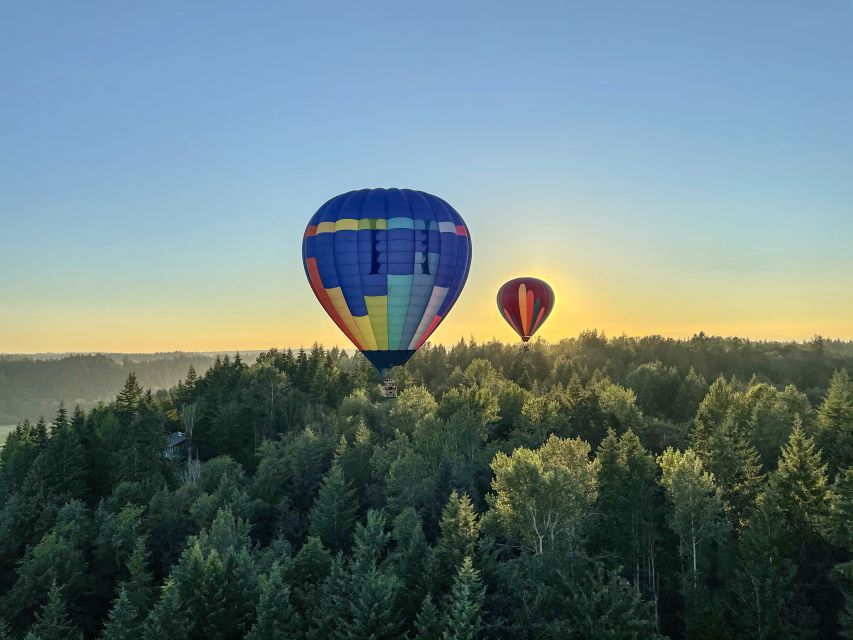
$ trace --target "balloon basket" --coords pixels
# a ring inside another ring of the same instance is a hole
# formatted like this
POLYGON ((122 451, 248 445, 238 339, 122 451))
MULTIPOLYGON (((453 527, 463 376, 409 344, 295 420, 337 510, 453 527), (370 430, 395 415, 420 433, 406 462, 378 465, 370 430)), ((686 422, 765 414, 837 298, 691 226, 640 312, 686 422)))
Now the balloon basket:
POLYGON ((384 398, 388 399, 397 397, 397 388, 396 383, 391 380, 384 380, 380 385, 380 393, 384 398))
POLYGON ((520 346, 519 351, 522 352, 529 352, 530 350, 530 346, 528 343, 524 343, 520 346))

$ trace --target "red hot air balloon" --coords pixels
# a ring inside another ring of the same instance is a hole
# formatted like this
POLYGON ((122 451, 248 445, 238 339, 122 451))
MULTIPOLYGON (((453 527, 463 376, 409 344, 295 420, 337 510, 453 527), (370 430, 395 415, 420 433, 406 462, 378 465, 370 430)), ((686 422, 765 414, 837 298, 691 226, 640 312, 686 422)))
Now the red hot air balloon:
POLYGON ((498 308, 505 320, 519 335, 526 344, 544 322, 552 311, 555 301, 555 296, 551 287, 543 280, 531 277, 519 277, 505 283, 499 290, 497 296, 497 302, 498 308))

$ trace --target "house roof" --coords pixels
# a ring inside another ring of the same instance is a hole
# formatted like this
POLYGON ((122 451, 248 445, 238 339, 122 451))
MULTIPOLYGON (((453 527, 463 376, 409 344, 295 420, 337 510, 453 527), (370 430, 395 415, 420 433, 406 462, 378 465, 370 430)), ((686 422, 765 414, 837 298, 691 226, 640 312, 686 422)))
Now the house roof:
POLYGON ((167 446, 175 446, 182 443, 186 440, 186 435, 182 432, 176 432, 168 434, 167 439, 167 446))

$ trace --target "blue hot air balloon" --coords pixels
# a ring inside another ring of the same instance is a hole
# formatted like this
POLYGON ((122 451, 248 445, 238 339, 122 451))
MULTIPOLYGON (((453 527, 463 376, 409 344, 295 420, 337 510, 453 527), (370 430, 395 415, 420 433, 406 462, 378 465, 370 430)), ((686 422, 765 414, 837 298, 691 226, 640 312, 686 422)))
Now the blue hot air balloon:
POLYGON ((391 367, 405 364, 445 318, 460 294, 467 278, 471 260, 471 237, 462 217, 444 200, 424 192, 406 189, 363 189, 339 195, 326 202, 311 218, 303 238, 303 258, 306 274, 318 300, 340 329, 381 373, 391 367))

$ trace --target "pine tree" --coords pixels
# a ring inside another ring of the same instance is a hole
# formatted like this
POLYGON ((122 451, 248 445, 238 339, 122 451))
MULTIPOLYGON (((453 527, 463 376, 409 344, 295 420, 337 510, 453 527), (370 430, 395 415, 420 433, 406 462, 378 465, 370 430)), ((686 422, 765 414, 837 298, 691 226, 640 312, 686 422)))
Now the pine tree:
POLYGON ((786 544, 801 565, 805 559, 810 548, 819 539, 818 532, 822 530, 827 518, 830 494, 827 475, 827 466, 823 463, 820 451, 816 449, 813 439, 804 434, 798 419, 788 442, 783 449, 778 468, 770 476, 764 493, 759 500, 759 504, 783 524, 785 533, 781 542, 786 544))
POLYGON ((191 621, 188 618, 188 613, 180 599, 175 582, 170 577, 162 587, 159 599, 152 611, 146 619, 142 636, 143 640, 185 640, 189 638, 188 628, 191 621))
MULTIPOLYGON (((833 487, 827 525, 827 536, 830 541, 839 546, 846 549, 849 553, 853 553, 853 467, 848 467, 837 474, 833 487)), ((838 579, 840 589, 844 598, 844 608, 839 617, 843 631, 842 637, 853 639, 853 562, 849 561, 835 566, 834 572, 838 579)))
POLYGON ((60 432, 70 427, 71 423, 68 417, 68 411, 65 409, 64 402, 60 402, 60 405, 53 423, 51 430, 51 435, 53 436, 58 432, 60 432))
POLYGON ((117 397, 115 405, 116 407, 115 413, 123 427, 129 427, 134 417, 139 409, 143 399, 143 391, 137 381, 135 373, 131 372, 128 376, 124 385, 117 397))
POLYGON ((714 484, 714 477, 704 470, 701 459, 689 448, 683 453, 669 447, 658 459, 662 472, 661 482, 671 508, 669 521, 672 529, 679 537, 682 560, 682 592, 684 596, 688 630, 700 627, 708 623, 702 618, 708 610, 709 602, 705 595, 708 567, 711 555, 709 547, 720 539, 724 531, 723 504, 718 487, 714 484))
POLYGON ((140 536, 128 560, 127 565, 129 576, 122 584, 122 589, 126 592, 128 601, 137 615, 141 617, 145 615, 151 606, 154 595, 153 578, 147 566, 148 553, 146 539, 140 536))
POLYGON ((783 525, 772 511, 759 507, 751 517, 747 526, 741 531, 737 557, 738 561, 734 577, 729 584, 732 600, 731 624, 746 637, 761 640, 792 638, 798 622, 793 581, 796 571, 794 564, 780 553, 779 543, 784 534, 783 525))
POLYGON ((657 465, 653 456, 645 449, 632 431, 628 431, 619 439, 611 430, 599 446, 596 457, 600 465, 597 507, 602 516, 596 538, 603 548, 616 554, 635 587, 651 595, 652 601, 657 605, 657 585, 658 579, 656 561, 658 541, 658 522, 660 511, 657 500, 660 492, 657 480, 657 465))
POLYGON ((301 623, 299 614, 294 610, 290 600, 290 589, 284 581, 281 567, 274 563, 267 578, 263 581, 260 599, 257 608, 257 619, 251 631, 247 636, 247 640, 286 640, 299 637, 301 623))
POLYGON ((834 475, 839 470, 853 465, 853 385, 846 370, 835 371, 831 379, 824 401, 818 412, 818 443, 822 448, 827 458, 830 473, 834 475))
POLYGON ((459 494, 453 490, 444 509, 439 523, 440 535, 435 549, 437 565, 437 587, 442 591, 449 588, 465 556, 473 556, 475 547, 479 536, 479 523, 471 501, 467 494, 459 494))
POLYGON ((696 451, 704 449, 713 432, 722 425, 726 417, 733 413, 738 414, 741 402, 740 395, 732 382, 721 377, 712 383, 706 395, 700 404, 695 417, 691 437, 691 447, 696 451))
POLYGON ((368 511, 366 525, 357 525, 346 593, 346 616, 335 635, 344 640, 357 640, 363 638, 373 638, 377 640, 390 640, 398 637, 400 632, 400 621, 395 606, 399 586, 396 577, 378 563, 388 541, 388 536, 384 530, 385 520, 382 512, 368 511))
POLYGON ((421 607, 415 620, 414 626, 417 633, 414 640, 440 640, 442 635, 441 622, 441 618, 438 609, 433 602, 431 595, 427 594, 423 599, 421 607))
POLYGON ((408 619, 413 619, 417 614, 432 585, 434 566, 433 556, 424 534, 420 518, 412 507, 408 507, 394 520, 393 539, 398 547, 391 557, 395 575, 400 579, 400 593, 399 600, 400 608, 408 619))
POLYGON ((708 425, 708 429, 698 441, 695 450, 702 460, 704 468, 713 475, 721 493, 726 509, 731 515, 731 523, 737 526, 746 518, 762 481, 760 456, 757 451, 749 442, 745 434, 730 411, 718 425, 708 425))
POLYGON ((484 589, 480 581, 478 572, 474 569, 470 556, 465 556, 453 584, 443 615, 443 640, 474 640, 478 635, 481 623, 481 613, 484 596, 484 589))
POLYGON ((8 625, 4 620, 0 619, 0 640, 13 640, 12 634, 10 629, 8 625))
POLYGON ((849 639, 853 639, 853 562, 848 562, 836 566, 836 572, 841 582, 840 586, 844 599, 843 609, 840 613, 839 618, 841 629, 840 636, 849 639))
POLYGON ((293 586, 291 596, 297 610, 304 613, 319 599, 318 593, 327 579, 332 568, 333 560, 330 554, 315 537, 309 537, 292 561, 287 563, 283 570, 286 583, 293 586))
POLYGON ((135 640, 141 637, 142 630, 138 614, 128 597, 127 592, 122 588, 111 609, 102 636, 102 640, 135 640))
POLYGON ((36 614, 36 619, 31 631, 44 640, 82 640, 82 634, 71 622, 67 612, 65 602, 62 596, 61 590, 54 581, 48 594, 47 602, 40 612, 36 614))
POLYGON ((326 475, 314 505, 310 513, 310 534, 320 539, 327 548, 334 550, 347 550, 351 542, 351 533, 358 507, 355 492, 346 478, 340 465, 334 464, 326 475))

